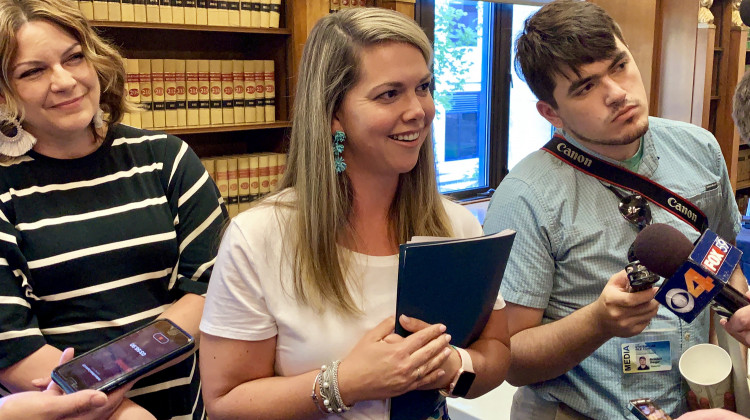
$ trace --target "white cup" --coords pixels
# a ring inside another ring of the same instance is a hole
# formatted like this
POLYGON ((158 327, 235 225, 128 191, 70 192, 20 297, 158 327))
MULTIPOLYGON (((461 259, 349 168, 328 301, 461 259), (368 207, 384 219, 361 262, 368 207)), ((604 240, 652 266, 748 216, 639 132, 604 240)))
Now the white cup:
POLYGON ((696 395, 698 399, 707 398, 711 408, 724 408, 724 394, 731 390, 731 380, 732 362, 728 353, 721 347, 707 343, 693 346, 684 352, 679 361, 679 368, 680 372, 687 382, 690 388, 696 395))

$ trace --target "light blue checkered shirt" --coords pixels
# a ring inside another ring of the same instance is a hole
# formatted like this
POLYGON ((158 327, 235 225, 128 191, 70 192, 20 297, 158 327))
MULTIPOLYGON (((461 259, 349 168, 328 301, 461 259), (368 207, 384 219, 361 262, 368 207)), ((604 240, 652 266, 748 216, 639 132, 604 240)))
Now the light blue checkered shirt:
MULTIPOLYGON (((485 234, 508 228, 518 230, 500 292, 506 301, 529 307, 544 308, 543 324, 553 322, 596 300, 612 274, 623 269, 627 263, 627 250, 637 235, 637 228, 625 221, 618 212, 618 198, 598 180, 577 170, 544 151, 535 151, 519 163, 501 183, 491 201, 484 224, 485 234)), ((636 337, 611 339, 572 370, 557 378, 529 386, 539 397, 552 402, 564 402, 578 412, 596 419, 632 418, 628 404, 631 399, 649 397, 674 416, 686 411, 683 385, 677 365, 680 355, 690 346, 707 341, 709 317, 707 310, 691 324, 681 321, 662 306, 658 313, 644 332, 636 337), (667 340, 671 343, 671 371, 624 374, 621 359, 621 344, 667 340)), ((693 202, 707 215, 712 230, 725 239, 734 240, 740 228, 740 218, 722 155, 715 138, 707 131, 690 124, 649 117, 650 127, 643 139, 643 157, 638 172, 693 202)), ((693 241, 699 237, 699 232, 651 202, 653 222, 671 224, 693 241)), ((585 149, 581 144, 566 136, 577 147, 585 149)), ((611 162, 618 162, 596 155, 611 162)))

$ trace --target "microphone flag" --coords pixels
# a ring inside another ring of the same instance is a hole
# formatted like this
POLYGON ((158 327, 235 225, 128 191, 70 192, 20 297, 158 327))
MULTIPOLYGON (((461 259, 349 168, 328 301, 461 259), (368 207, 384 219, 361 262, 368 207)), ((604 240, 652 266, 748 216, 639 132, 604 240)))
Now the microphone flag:
POLYGON ((688 258, 675 272, 672 276, 665 280, 655 295, 655 299, 685 321, 692 322, 705 307, 709 305, 725 286, 741 259, 742 251, 724 240, 710 230, 706 230, 696 243, 688 258))

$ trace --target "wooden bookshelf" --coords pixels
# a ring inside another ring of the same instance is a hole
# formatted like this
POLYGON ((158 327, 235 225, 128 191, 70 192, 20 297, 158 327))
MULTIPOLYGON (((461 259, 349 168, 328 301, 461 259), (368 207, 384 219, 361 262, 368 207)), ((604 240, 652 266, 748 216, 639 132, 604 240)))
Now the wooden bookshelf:
POLYGON ((291 29, 285 28, 252 28, 228 26, 213 26, 180 24, 158 23, 136 22, 102 21, 93 20, 89 22, 93 27, 102 28, 121 28, 148 29, 158 29, 174 31, 188 31, 211 32, 223 32, 257 34, 292 35, 291 29))
POLYGON ((289 128, 291 127, 291 121, 275 121, 277 122, 265 123, 258 123, 240 124, 236 125, 232 124, 223 125, 201 126, 173 127, 159 129, 157 130, 176 135, 204 134, 215 133, 223 133, 241 131, 264 130, 272 129, 289 128))

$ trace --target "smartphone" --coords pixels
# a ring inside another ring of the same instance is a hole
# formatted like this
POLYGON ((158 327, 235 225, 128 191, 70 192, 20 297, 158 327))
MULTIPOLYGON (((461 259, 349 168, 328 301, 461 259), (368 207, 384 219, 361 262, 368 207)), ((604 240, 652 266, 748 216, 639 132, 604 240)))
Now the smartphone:
POLYGON ((109 392, 190 351, 195 345, 193 337, 167 319, 157 319, 139 328, 89 351, 54 369, 50 377, 64 392, 69 393, 85 389, 91 389, 109 392))
POLYGON ((631 411, 639 420, 672 420, 672 418, 667 414, 654 402, 649 398, 638 399, 630 400, 631 407, 631 411))

